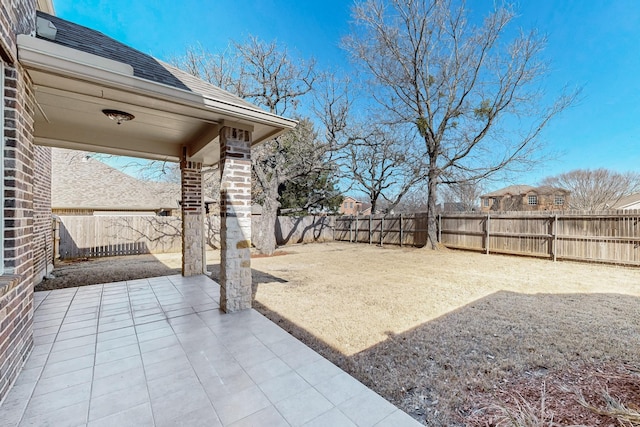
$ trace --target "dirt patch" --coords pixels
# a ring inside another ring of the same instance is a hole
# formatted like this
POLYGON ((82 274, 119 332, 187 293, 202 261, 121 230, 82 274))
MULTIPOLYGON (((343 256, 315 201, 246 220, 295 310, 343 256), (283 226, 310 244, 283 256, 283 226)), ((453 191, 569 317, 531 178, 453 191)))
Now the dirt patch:
MULTIPOLYGON (((532 408, 538 408, 544 383, 547 407, 566 424, 617 425, 611 417, 589 418, 569 392, 562 392, 562 385, 586 389, 585 396, 593 406, 602 403, 600 386, 610 389, 629 405, 640 401, 633 371, 622 371, 629 366, 640 366, 640 269, 564 262, 453 251, 430 251, 419 249, 332 243, 287 246, 287 256, 252 259, 255 307, 284 328, 423 423, 430 426, 499 425, 501 409, 518 410, 518 395, 530 402, 532 408), (626 387, 609 381, 617 376, 626 375, 626 387), (600 383, 588 382, 595 377, 600 383)), ((216 278, 220 268, 213 259, 209 266, 216 278)), ((79 264, 91 266, 95 261, 79 264)))

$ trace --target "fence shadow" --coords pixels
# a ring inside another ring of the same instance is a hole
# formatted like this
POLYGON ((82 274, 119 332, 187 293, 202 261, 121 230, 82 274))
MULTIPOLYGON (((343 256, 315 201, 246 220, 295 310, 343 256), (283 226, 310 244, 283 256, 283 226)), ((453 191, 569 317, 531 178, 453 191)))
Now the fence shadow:
MULTIPOLYGON (((401 333, 386 332, 387 339, 351 355, 346 355, 291 320, 256 302, 255 308, 290 333, 395 404, 409 411, 411 415, 429 425, 465 425, 463 416, 478 408, 467 398, 472 392, 497 389, 515 378, 542 375, 547 372, 584 362, 626 361, 640 366, 640 333, 640 318, 637 314, 640 303, 639 297, 617 294, 524 294, 505 291, 499 291, 401 333)), ((367 319, 362 319, 364 329, 367 319)))

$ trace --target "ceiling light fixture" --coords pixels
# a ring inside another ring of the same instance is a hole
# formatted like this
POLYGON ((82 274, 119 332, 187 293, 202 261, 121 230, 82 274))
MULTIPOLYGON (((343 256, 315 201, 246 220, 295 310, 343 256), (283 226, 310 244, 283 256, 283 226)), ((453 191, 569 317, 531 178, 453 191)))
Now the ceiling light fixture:
POLYGON ((116 121, 119 126, 123 122, 132 120, 136 117, 129 113, 117 110, 109 109, 105 109, 101 111, 110 119, 116 121))

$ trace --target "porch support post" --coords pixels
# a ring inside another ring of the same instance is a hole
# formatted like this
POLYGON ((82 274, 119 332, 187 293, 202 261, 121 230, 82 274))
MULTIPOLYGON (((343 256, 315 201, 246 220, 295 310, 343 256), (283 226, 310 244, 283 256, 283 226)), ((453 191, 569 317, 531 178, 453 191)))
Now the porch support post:
POLYGON ((220 161, 221 177, 220 204, 221 227, 220 236, 221 243, 220 300, 220 308, 227 313, 252 308, 252 282, 250 257, 251 233, 251 150, 252 132, 225 125, 220 132, 220 161))
POLYGON ((206 267, 205 255, 203 250, 204 228, 203 203, 202 180, 202 163, 191 161, 187 155, 185 146, 180 166, 181 170, 181 190, 182 200, 181 204, 182 218, 182 276, 190 276, 203 274, 206 267))

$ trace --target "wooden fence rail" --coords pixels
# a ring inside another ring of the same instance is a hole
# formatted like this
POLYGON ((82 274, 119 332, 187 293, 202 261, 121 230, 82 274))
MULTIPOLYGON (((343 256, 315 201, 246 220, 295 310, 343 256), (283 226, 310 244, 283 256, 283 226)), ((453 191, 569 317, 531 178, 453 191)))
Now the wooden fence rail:
MULTIPOLYGON (((475 213, 441 214, 438 218, 438 236, 440 243, 447 247, 493 253, 512 254, 559 259, 600 262, 627 265, 640 265, 640 211, 580 212, 522 212, 481 214, 475 213)), ((426 214, 409 215, 345 217, 336 218, 335 240, 343 241, 422 246, 426 243, 426 214)))

